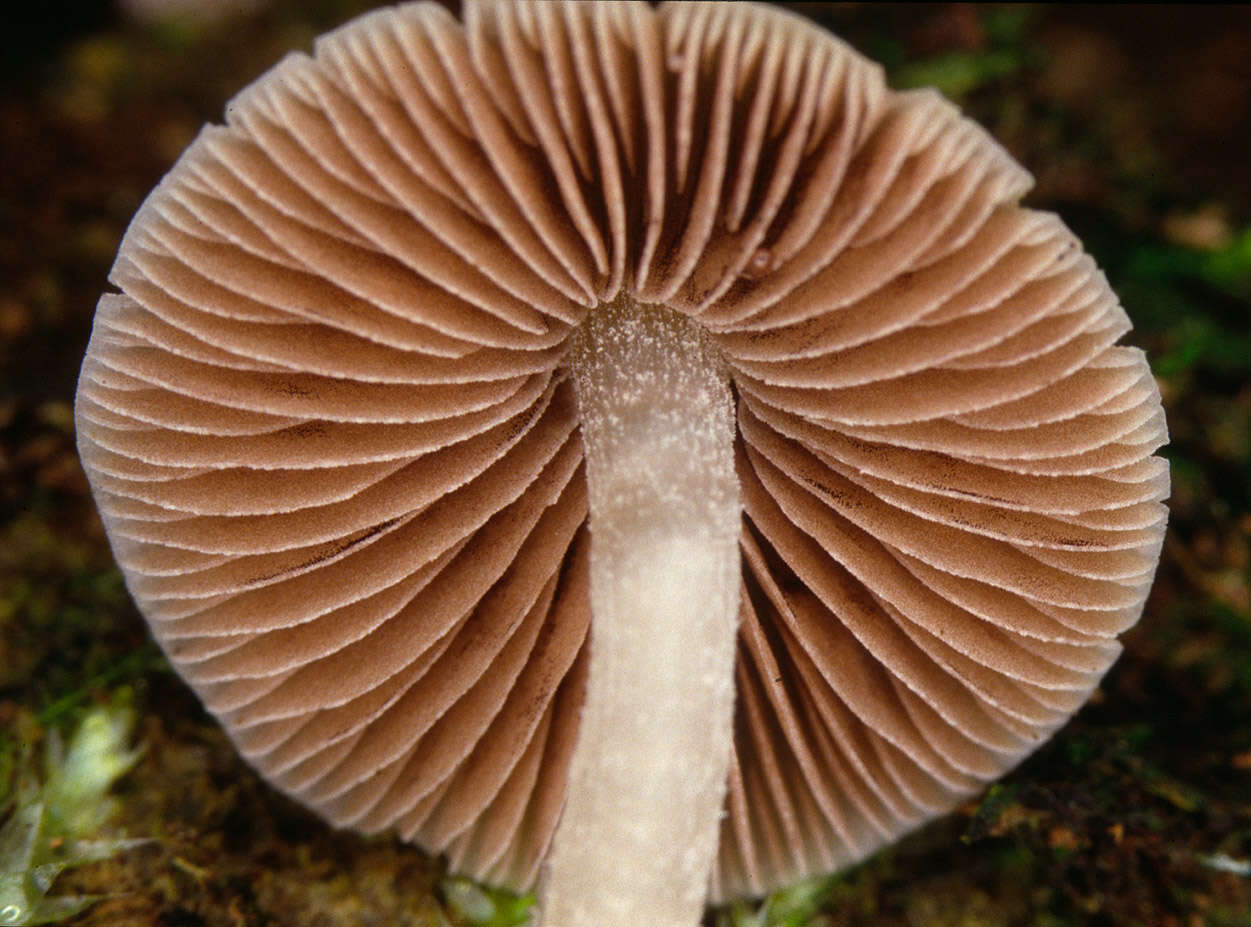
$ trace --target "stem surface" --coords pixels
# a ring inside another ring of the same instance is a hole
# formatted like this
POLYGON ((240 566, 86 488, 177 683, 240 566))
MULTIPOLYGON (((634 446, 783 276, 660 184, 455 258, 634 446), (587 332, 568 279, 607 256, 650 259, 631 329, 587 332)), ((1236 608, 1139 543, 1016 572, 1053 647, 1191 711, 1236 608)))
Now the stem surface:
POLYGON ((590 502, 592 615, 589 678, 565 803, 538 900, 544 927, 693 926, 702 918, 711 867, 716 853, 730 757, 734 697, 733 672, 738 615, 740 506, 734 467, 735 414, 727 374, 707 336, 694 323, 672 311, 622 300, 595 310, 574 339, 572 366, 581 417, 590 502))

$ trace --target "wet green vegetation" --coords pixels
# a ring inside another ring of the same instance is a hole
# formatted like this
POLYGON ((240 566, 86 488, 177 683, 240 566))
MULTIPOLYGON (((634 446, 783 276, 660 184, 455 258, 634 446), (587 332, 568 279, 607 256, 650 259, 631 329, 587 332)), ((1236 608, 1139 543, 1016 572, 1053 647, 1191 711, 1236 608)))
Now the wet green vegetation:
MULTIPOLYGON (((1170 533, 1147 612, 1095 699, 1056 738, 983 796, 849 872, 800 886, 760 907, 740 905, 709 914, 716 927, 868 925, 1251 925, 1251 175, 1245 165, 1251 138, 1251 14, 1235 9, 1193 13, 937 5, 924 8, 815 4, 807 12, 886 64, 898 86, 939 85, 993 132, 1039 178, 1032 205, 1060 212, 1095 254, 1137 325, 1131 339, 1152 358, 1169 415, 1173 476, 1170 533)), ((130 214, 204 120, 219 118, 225 99, 280 56, 368 5, 351 0, 277 3, 249 19, 218 26, 124 24, 95 11, 51 25, 7 59, 0 96, 0 242, 0 728, 0 882, 40 866, 35 846, 11 837, 33 822, 57 876, 23 894, 74 925, 168 927, 511 924, 521 921, 525 904, 448 877, 441 864, 391 840, 336 833, 261 784, 169 670, 125 593, 74 455, 71 407, 74 378, 108 266, 130 214), (49 822, 51 785, 77 741, 126 692, 134 715, 133 736, 114 736, 90 788, 71 802, 89 817, 73 827, 49 822), (109 841, 116 852, 71 854, 78 838, 109 841)))
POLYGON ((0 750, 5 762, 0 770, 0 809, 5 817, 0 832, 0 924, 16 927, 60 922, 86 909, 102 896, 49 893, 59 875, 67 869, 113 858, 143 844, 143 840, 108 839, 102 835, 118 812, 119 800, 107 795, 114 781, 132 767, 139 754, 126 748, 135 718, 120 696, 113 705, 96 707, 81 717, 66 746, 54 726, 46 739, 42 769, 10 740, 0 750))

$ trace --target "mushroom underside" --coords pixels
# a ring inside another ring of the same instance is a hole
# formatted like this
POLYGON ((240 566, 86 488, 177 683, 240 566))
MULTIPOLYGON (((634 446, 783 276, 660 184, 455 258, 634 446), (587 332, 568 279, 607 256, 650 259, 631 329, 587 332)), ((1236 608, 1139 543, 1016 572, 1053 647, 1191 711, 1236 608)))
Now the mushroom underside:
MULTIPOLYGON (((96 318, 75 404, 81 455, 125 580, 166 653, 258 771, 338 826, 394 830, 482 880, 527 890, 543 877, 545 909, 564 923, 612 923, 603 910, 628 893, 683 905, 647 914, 657 923, 694 923, 704 902, 754 894, 854 862, 974 793, 1036 748, 1083 703, 1118 654, 1117 636, 1137 620, 1159 556, 1168 483, 1160 396, 1141 352, 1117 344, 1130 325, 1102 275, 1059 219, 1018 205, 1031 180, 990 138, 933 92, 891 93, 876 65, 794 15, 746 4, 466 4, 463 24, 432 3, 371 13, 318 40, 313 57, 292 54, 230 103, 224 126, 204 128, 129 227, 96 318), (568 885, 588 886, 563 909, 568 885)), ((622 900, 622 922, 644 910, 622 900)))

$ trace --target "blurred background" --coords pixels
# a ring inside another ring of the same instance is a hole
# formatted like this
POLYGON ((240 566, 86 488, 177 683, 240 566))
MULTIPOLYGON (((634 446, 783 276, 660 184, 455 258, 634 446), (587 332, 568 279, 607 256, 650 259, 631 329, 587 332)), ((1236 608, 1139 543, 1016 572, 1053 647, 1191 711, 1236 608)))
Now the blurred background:
MULTIPOLYGON (((1169 413, 1173 490, 1169 536, 1146 616, 1124 639, 1125 653, 1093 700, 1060 735, 984 796, 850 872, 776 900, 764 920, 791 925, 1251 925, 1251 7, 817 4, 793 4, 885 65, 894 86, 937 86, 990 130, 1038 179, 1028 204, 1060 213, 1102 265, 1137 327, 1128 340, 1148 351, 1169 413)), ((25 25, 3 29, 0 83, 0 925, 59 919, 82 925, 288 925, 513 923, 519 906, 446 877, 440 863, 392 841, 335 834, 258 782, 165 664, 125 592, 76 464, 71 397, 97 298, 129 217, 205 121, 219 121, 226 100, 290 50, 373 5, 363 0, 47 1, 24 6, 25 25), (74 732, 103 710, 133 726, 113 742, 114 772, 96 785, 120 799, 94 833, 47 829, 53 842, 84 836, 153 838, 74 859, 41 903, 42 886, 12 888, 3 874, 31 872, 37 855, 12 840, 29 809, 51 807, 48 785, 74 755, 74 732), (82 898, 58 911, 49 899, 82 898)), ((744 907, 711 915, 719 924, 756 924, 744 907)))

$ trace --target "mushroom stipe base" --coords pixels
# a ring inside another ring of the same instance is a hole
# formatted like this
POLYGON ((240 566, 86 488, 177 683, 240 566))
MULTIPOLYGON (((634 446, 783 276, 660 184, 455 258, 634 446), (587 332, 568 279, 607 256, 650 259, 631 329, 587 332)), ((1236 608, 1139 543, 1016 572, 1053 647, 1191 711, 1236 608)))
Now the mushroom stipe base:
POLYGON ((564 809, 539 893, 543 922, 554 926, 696 924, 704 907, 708 874, 715 856, 731 752, 735 646, 739 600, 741 510, 734 461, 735 418, 728 374, 709 338, 695 323, 664 307, 640 305, 625 297, 592 312, 571 341, 570 358, 582 428, 589 495, 591 605, 595 620, 591 633, 589 678, 564 809))

